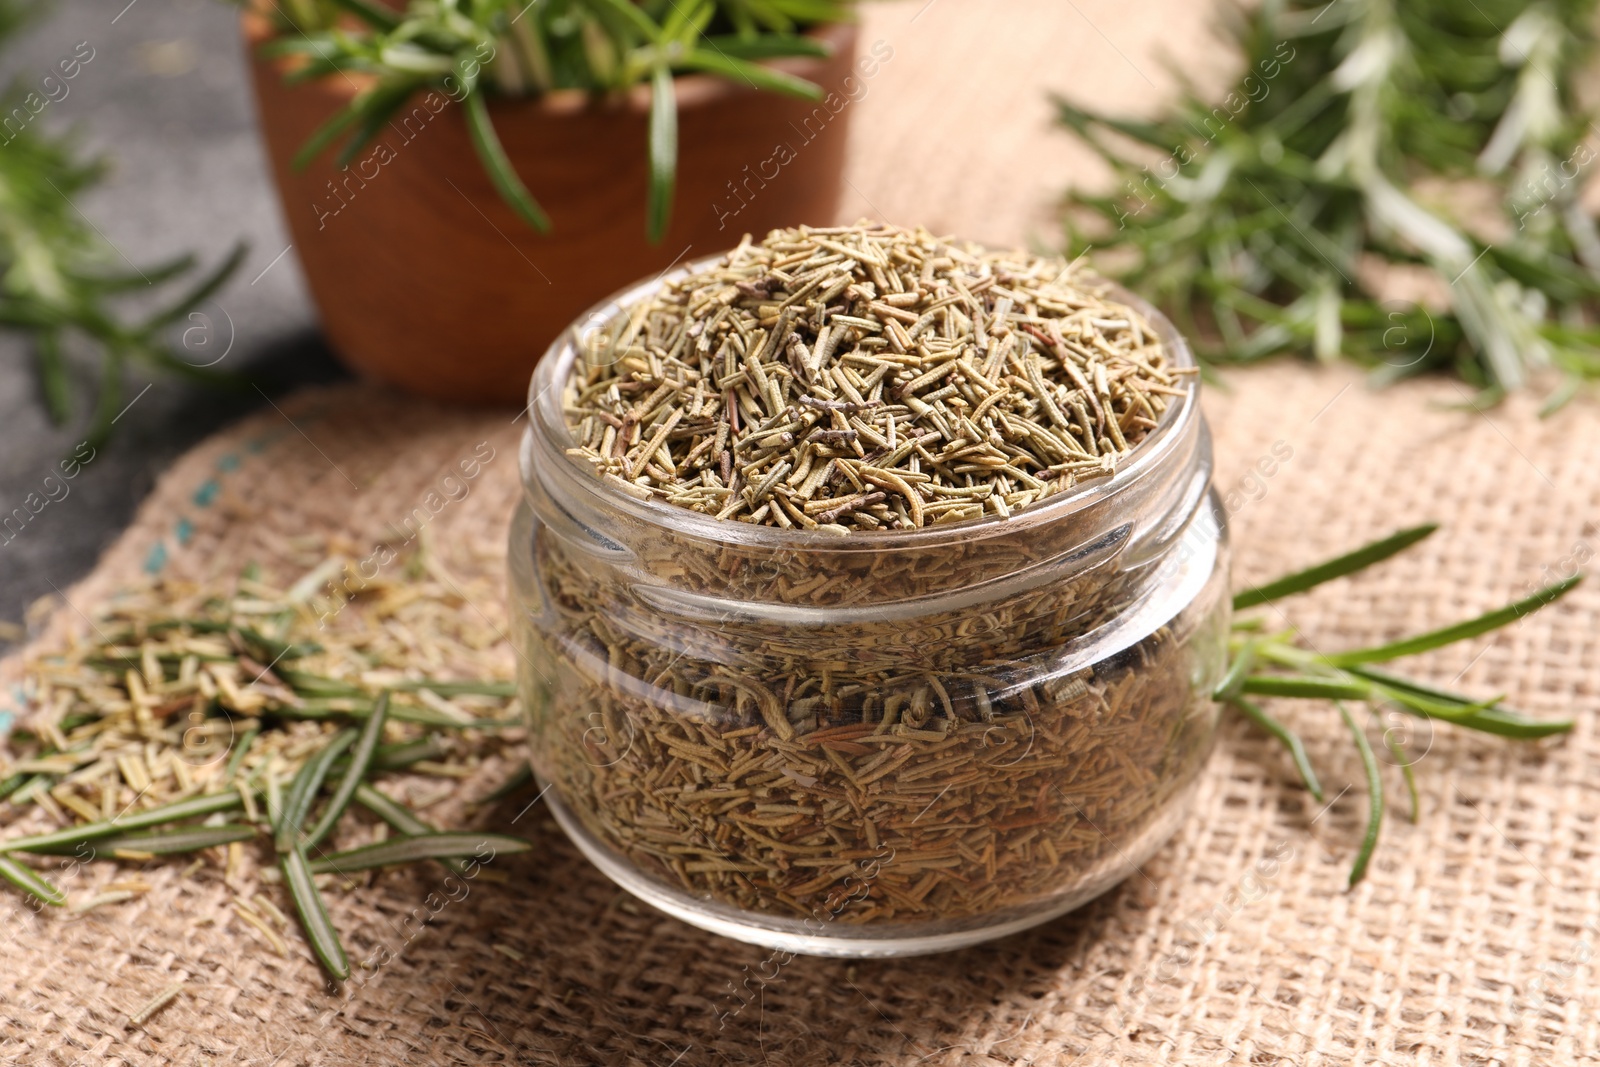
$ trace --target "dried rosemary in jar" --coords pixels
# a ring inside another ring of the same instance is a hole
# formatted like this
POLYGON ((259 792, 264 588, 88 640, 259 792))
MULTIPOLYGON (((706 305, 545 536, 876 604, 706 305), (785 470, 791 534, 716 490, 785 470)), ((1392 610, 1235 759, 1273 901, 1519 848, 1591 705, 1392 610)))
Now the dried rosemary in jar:
POLYGON ((986 252, 891 226, 776 231, 758 246, 747 239, 713 268, 679 277, 584 339, 583 358, 563 387, 577 456, 619 487, 724 519, 835 532, 910 528, 1011 513, 1091 478, 1114 474, 1118 459, 1155 427, 1170 397, 1184 395, 1153 326, 1139 310, 1113 299, 1077 265, 1038 256, 986 252))
POLYGON ((1221 666, 1226 611, 1226 542, 1208 495, 1210 456, 1187 346, 1156 313, 1060 259, 988 252, 889 226, 785 230, 617 297, 558 341, 536 376, 523 464, 528 497, 514 527, 511 556, 534 764, 567 831, 615 880, 671 913, 736 937, 812 952, 877 955, 955 947, 1040 922, 1106 889, 1169 837, 1210 744, 1216 713, 1206 695, 1221 666))

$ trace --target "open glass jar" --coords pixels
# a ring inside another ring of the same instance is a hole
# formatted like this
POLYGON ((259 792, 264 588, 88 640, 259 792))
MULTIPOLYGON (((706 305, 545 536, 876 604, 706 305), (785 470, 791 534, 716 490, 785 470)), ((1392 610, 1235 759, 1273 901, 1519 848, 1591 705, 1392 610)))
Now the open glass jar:
MULTIPOLYGON (((1194 377, 1115 472, 1012 514, 902 532, 830 533, 737 523, 627 494, 570 457, 562 398, 586 331, 603 327, 664 283, 659 278, 600 305, 553 344, 534 377, 521 461, 526 493, 511 527, 510 566, 521 688, 529 716, 532 765, 557 820, 588 857, 621 886, 675 917, 730 937, 796 952, 853 957, 911 954, 961 947, 1027 928, 1080 905, 1127 877, 1174 833, 1211 746, 1218 712, 1209 695, 1223 671, 1229 607, 1226 525, 1210 484, 1211 450, 1194 377)), ((1187 344, 1154 309, 1119 291, 1156 326, 1174 368, 1194 368, 1187 344)))

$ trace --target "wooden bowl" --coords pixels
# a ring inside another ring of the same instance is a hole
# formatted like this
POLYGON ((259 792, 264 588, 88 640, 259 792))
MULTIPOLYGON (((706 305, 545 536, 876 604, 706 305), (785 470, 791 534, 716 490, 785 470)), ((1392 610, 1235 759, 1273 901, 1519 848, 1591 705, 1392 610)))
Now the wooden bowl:
POLYGON ((646 240, 648 93, 642 89, 607 100, 567 90, 531 100, 491 99, 491 116, 511 162, 553 222, 549 235, 535 233, 503 203, 473 151, 460 105, 442 92, 418 94, 346 168, 335 170, 332 149, 299 171, 290 162, 312 132, 368 83, 336 76, 291 86, 282 77, 293 61, 262 58, 259 47, 274 36, 269 21, 248 9, 241 19, 265 143, 290 233, 329 341, 345 362, 363 374, 419 395, 465 403, 520 405, 535 363, 555 336, 588 306, 628 283, 781 226, 835 222, 850 112, 877 68, 876 58, 855 63, 856 27, 836 24, 816 32, 834 50, 828 58, 782 60, 775 65, 822 85, 831 95, 817 104, 698 74, 677 79, 680 137, 677 189, 669 231, 659 245, 646 240))

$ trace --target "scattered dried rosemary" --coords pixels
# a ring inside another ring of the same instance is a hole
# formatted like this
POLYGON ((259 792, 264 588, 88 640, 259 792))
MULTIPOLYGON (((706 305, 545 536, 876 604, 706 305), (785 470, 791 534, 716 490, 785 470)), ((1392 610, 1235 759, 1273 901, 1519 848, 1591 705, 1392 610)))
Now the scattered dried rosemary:
POLYGON ((564 398, 578 456, 618 486, 724 519, 836 531, 918 527, 1015 511, 1089 478, 1105 476, 1158 423, 1170 397, 1184 392, 1151 324, 1075 263, 1020 253, 999 253, 884 224, 776 230, 758 244, 747 238, 717 266, 677 279, 588 337, 564 398))
MULTIPOLYGON (((236 914, 282 953, 281 913, 242 876, 245 842, 271 838, 287 889, 315 954, 334 979, 350 975, 349 961, 322 903, 322 886, 348 884, 354 872, 433 857, 459 871, 460 859, 526 850, 521 839, 479 832, 438 832, 411 809, 371 784, 378 775, 407 774, 399 783, 419 808, 453 796, 484 760, 516 744, 513 685, 499 681, 444 681, 421 677, 417 665, 451 676, 488 665, 496 634, 472 623, 455 582, 438 580, 426 560, 414 557, 410 580, 364 579, 350 586, 361 590, 324 628, 311 598, 330 572, 325 565, 286 591, 247 575, 228 589, 201 589, 168 582, 112 600, 87 639, 29 663, 23 694, 30 714, 5 742, 9 758, 0 773, 0 796, 10 799, 5 819, 56 828, 0 841, 0 875, 44 904, 65 905, 68 898, 42 873, 14 858, 20 853, 62 857, 67 870, 90 858, 138 862, 173 853, 205 852, 238 894, 236 914), (380 821, 363 829, 342 818, 354 802, 380 821)), ((76 902, 79 911, 128 898, 135 890, 120 890, 76 902)))

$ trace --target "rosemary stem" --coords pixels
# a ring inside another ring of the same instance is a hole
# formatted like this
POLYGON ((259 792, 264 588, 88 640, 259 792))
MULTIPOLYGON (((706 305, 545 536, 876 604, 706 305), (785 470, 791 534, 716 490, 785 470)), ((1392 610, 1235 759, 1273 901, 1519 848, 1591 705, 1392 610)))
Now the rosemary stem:
POLYGON ((1307 755, 1301 738, 1293 731, 1271 716, 1253 702, 1241 696, 1235 695, 1228 702, 1282 743, 1289 752, 1296 768, 1307 789, 1318 802, 1322 802, 1324 797, 1322 788, 1307 755))
POLYGON ((1403 748, 1391 735, 1389 731, 1385 731, 1384 738, 1386 744, 1399 766, 1408 792, 1410 804, 1409 821, 1415 826, 1419 820, 1420 805, 1419 794, 1412 762, 1408 757, 1403 748))
POLYGON ((66 846, 130 831, 231 810, 242 806, 243 800, 235 790, 192 798, 155 808, 45 834, 0 841, 0 853, 66 846))
POLYGON ((1352 888, 1364 878, 1371 857, 1377 844, 1384 810, 1384 794, 1380 770, 1365 733, 1355 721, 1342 701, 1334 702, 1354 741, 1366 775, 1369 800, 1368 818, 1362 842, 1349 876, 1348 885, 1352 888))
POLYGON ((385 690, 376 702, 373 713, 365 724, 351 751, 349 764, 328 802, 320 818, 306 836, 306 844, 308 848, 316 845, 330 833, 347 808, 356 790, 366 777, 378 742, 381 738, 391 695, 385 690))

